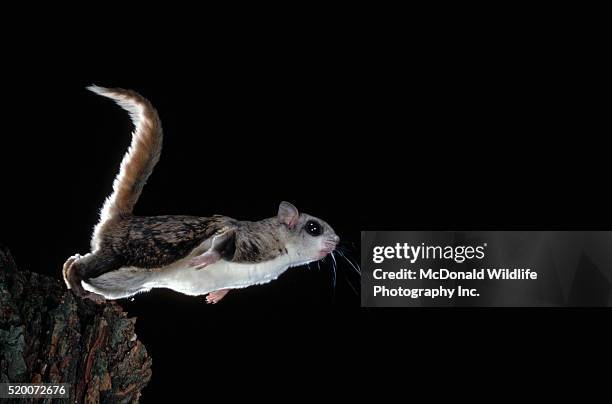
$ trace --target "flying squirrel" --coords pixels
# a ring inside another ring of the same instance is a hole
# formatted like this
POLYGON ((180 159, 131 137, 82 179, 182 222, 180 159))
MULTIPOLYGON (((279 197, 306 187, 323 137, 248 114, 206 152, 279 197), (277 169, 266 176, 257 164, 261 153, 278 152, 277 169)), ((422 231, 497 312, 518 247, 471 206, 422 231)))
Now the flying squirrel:
POLYGON ((134 215, 133 209, 161 154, 163 133, 160 120, 156 110, 149 101, 134 91, 117 88, 110 89, 93 85, 88 87, 90 91, 113 100, 129 114, 134 126, 131 144, 121 163, 119 172, 114 181, 112 193, 105 201, 91 239, 91 252, 83 256, 77 254, 69 258, 63 266, 63 276, 67 286, 78 296, 100 302, 109 299, 125 298, 155 288, 167 288, 192 296, 206 295, 207 302, 216 303, 232 289, 270 282, 289 268, 324 258, 336 248, 339 238, 328 224, 322 220, 299 211, 292 203, 281 202, 276 216, 258 221, 241 221, 225 216, 202 217, 173 215, 143 217, 134 215))

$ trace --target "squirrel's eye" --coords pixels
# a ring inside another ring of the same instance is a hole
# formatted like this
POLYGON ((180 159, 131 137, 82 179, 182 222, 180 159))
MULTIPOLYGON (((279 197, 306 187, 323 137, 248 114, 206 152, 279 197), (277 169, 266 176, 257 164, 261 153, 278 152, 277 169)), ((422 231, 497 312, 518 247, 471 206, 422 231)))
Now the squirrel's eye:
POLYGON ((309 235, 314 236, 318 236, 322 234, 322 228, 320 224, 318 222, 310 220, 306 223, 305 228, 305 229, 309 235))

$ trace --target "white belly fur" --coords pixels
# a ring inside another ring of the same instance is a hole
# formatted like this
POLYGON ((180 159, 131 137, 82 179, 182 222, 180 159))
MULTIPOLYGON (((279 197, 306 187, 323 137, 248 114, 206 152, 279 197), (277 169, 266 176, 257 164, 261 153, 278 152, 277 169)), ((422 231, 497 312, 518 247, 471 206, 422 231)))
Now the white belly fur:
POLYGON ((196 269, 188 266, 188 260, 183 260, 160 270, 157 275, 143 286, 147 288, 168 288, 189 295, 202 295, 220 289, 227 289, 242 288, 253 285, 266 283, 275 279, 290 267, 291 261, 287 254, 266 262, 254 264, 233 263, 221 260, 202 269, 196 269))

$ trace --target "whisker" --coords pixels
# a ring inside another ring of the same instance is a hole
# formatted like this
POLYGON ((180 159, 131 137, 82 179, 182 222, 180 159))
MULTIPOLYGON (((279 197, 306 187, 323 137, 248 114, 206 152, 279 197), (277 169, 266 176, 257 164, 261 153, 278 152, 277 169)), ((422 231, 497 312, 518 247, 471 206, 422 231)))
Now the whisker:
POLYGON ((336 251, 332 251, 330 255, 331 256, 333 261, 336 266, 337 266, 337 262, 335 258, 334 253, 336 251))
POLYGON ((332 251, 330 255, 331 255, 333 262, 332 268, 333 270, 333 287, 335 291, 336 285, 337 272, 336 269, 337 269, 336 262, 335 258, 332 251))
POLYGON ((361 277, 361 271, 359 267, 359 265, 357 262, 357 266, 354 265, 351 260, 348 259, 347 256, 340 251, 337 252, 353 267, 353 268, 361 277))
POLYGON ((356 290, 354 286, 352 284, 348 279, 348 278, 344 277, 346 278, 344 278, 347 283, 350 287, 353 292, 358 296, 360 296, 360 295, 356 290))

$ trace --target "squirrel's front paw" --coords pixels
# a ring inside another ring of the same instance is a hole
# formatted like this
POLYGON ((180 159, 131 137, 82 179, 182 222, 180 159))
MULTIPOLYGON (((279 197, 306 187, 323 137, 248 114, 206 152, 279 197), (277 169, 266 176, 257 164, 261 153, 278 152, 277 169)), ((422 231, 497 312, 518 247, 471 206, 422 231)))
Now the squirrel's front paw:
POLYGON ((207 252, 194 258, 190 262, 190 267, 195 267, 195 269, 201 269, 218 261, 221 257, 217 252, 211 251, 207 252))

